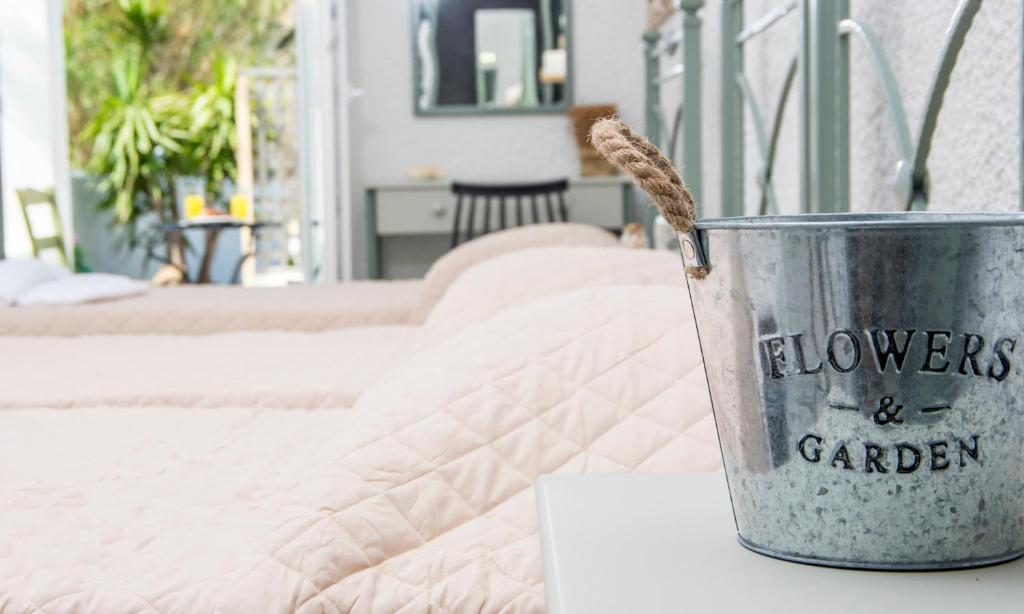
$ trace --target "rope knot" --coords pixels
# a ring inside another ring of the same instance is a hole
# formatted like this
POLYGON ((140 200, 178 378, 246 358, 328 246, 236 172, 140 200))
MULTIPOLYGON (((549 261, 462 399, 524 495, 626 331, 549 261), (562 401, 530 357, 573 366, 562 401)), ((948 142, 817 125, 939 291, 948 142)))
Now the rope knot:
MULTIPOLYGON (((590 140, 601 155, 618 168, 631 176, 637 185, 647 193, 661 214, 678 233, 691 232, 695 219, 695 207, 692 195, 673 166, 658 148, 615 116, 596 121, 590 131, 590 140)), ((697 280, 703 278, 707 272, 706 268, 700 270, 686 271, 697 280)))

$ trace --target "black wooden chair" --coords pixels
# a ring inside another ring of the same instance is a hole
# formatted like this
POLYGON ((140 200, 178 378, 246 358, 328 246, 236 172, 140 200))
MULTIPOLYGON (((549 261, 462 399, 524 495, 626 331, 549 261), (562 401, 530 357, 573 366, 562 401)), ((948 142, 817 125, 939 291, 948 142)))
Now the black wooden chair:
POLYGON ((520 226, 528 223, 565 222, 569 219, 564 195, 568 188, 568 179, 540 183, 508 184, 477 184, 453 182, 452 191, 457 197, 451 239, 451 247, 455 247, 463 240, 470 240, 479 235, 511 226, 520 226), (482 227, 478 225, 476 217, 478 201, 482 201, 483 214, 482 227), (528 200, 528 212, 531 221, 527 223, 524 211, 524 200, 528 200), (463 216, 464 204, 466 209, 465 222, 463 216), (546 220, 542 220, 542 212, 546 214, 546 220), (508 210, 514 202, 514 210, 508 210), (543 199, 543 207, 538 203, 543 199))

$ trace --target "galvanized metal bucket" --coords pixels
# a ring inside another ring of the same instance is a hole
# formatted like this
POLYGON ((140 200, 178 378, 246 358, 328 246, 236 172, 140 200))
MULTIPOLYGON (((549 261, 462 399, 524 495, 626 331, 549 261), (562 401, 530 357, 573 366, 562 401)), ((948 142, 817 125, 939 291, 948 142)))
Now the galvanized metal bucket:
POLYGON ((705 220, 678 236, 687 270, 701 273, 688 279, 739 536, 742 545, 772 557, 831 566, 899 570, 963 568, 1006 561, 1024 555, 1024 222, 1024 214, 974 214, 902 213, 783 216, 705 220))
POLYGON ((602 155, 633 178, 679 235, 740 542, 754 551, 788 560, 834 566, 897 570, 962 568, 1006 561, 1024 555, 1024 377, 1019 364, 1024 355, 1024 245, 1024 214, 948 214, 926 213, 814 215, 695 221, 695 200, 671 164, 656 147, 615 117, 594 123, 590 139, 602 155))

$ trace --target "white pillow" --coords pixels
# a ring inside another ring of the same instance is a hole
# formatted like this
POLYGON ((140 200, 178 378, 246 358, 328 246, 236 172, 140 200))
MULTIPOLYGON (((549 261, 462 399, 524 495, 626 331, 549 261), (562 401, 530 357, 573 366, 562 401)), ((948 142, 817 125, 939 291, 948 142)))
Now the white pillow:
POLYGON ((0 261, 0 305, 13 305, 21 294, 40 284, 68 277, 71 273, 65 268, 47 263, 37 259, 9 259, 0 261))
POLYGON ((20 306, 45 305, 62 305, 105 300, 142 294, 148 290, 148 284, 125 276, 99 273, 90 273, 71 276, 38 285, 17 297, 16 304, 20 306))

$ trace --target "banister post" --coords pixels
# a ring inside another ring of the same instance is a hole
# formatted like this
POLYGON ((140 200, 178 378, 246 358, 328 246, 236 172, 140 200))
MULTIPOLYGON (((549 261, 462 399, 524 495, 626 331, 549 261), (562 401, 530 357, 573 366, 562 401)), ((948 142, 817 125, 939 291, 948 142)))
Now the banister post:
POLYGON ((838 23, 849 15, 849 0, 800 0, 801 38, 799 66, 800 74, 801 145, 801 203, 803 212, 837 212, 849 210, 849 99, 848 44, 846 38, 839 36, 838 23))
POLYGON ((743 27, 743 0, 723 0, 721 8, 721 69, 720 73, 721 105, 721 217, 744 215, 744 119, 741 94, 735 77, 743 70, 743 50, 737 39, 743 27))
POLYGON ((645 95, 644 104, 645 110, 644 127, 647 138, 653 143, 660 146, 661 142, 660 126, 657 113, 657 106, 660 102, 660 85, 658 80, 660 67, 659 57, 654 53, 661 35, 656 31, 644 32, 643 38, 644 44, 644 63, 645 95))
POLYGON ((690 190, 698 207, 697 212, 700 216, 703 203, 702 182, 703 177, 702 152, 702 88, 701 35, 702 21, 698 13, 704 7, 704 0, 680 0, 679 6, 683 13, 683 95, 683 164, 682 175, 690 190))

